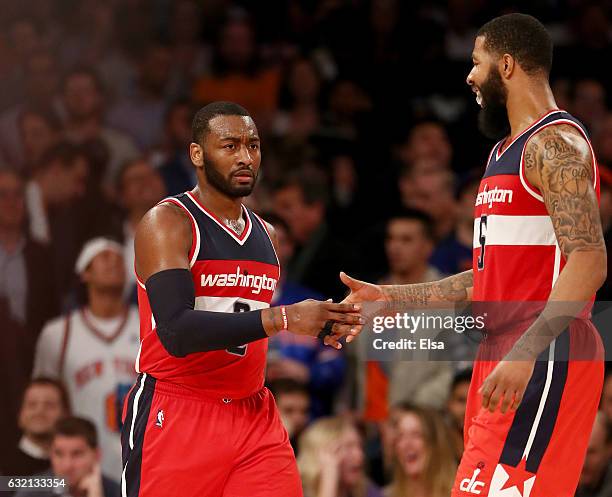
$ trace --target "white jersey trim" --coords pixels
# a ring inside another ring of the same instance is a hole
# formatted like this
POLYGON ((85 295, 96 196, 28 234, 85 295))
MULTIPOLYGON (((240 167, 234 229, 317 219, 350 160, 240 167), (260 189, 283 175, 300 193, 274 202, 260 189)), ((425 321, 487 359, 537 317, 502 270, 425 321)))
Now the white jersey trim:
POLYGON ((170 202, 178 206, 184 210, 189 216, 193 226, 196 237, 194 250, 190 262, 190 270, 196 262, 200 249, 201 238, 198 225, 194 217, 186 206, 178 199, 174 197, 167 197, 158 203, 170 202))
POLYGON ((140 383, 140 385, 135 395, 133 403, 133 408, 132 417, 129 435, 129 445, 130 449, 134 449, 134 430, 136 418, 138 410, 138 406, 140 397, 143 391, 147 374, 143 373, 140 383))
POLYGON ((554 113, 565 112, 561 109, 556 109, 547 113, 536 121, 523 131, 510 142, 504 149, 500 154, 499 151, 501 147, 497 149, 496 154, 496 160, 499 160, 510 147, 519 139, 534 127, 545 119, 554 113))
MULTIPOLYGON (((496 245, 507 246, 555 246, 557 242, 553 227, 551 218, 547 215, 543 216, 524 216, 491 214, 487 216, 486 237, 486 246, 496 245)), ((480 218, 476 218, 474 222, 473 248, 480 248, 480 243, 479 230, 480 218)))
POLYGON ((199 296, 195 298, 195 304, 194 309, 198 310, 218 312, 226 312, 230 313, 234 312, 234 304, 237 302, 242 302, 249 305, 250 310, 256 310, 268 308, 269 304, 261 301, 243 298, 233 297, 199 296))
POLYGON ((241 208, 246 217, 248 221, 248 225, 246 233, 242 235, 242 238, 237 236, 238 235, 222 223, 214 216, 205 209, 198 201, 191 192, 186 192, 187 196, 189 196, 198 209, 222 228, 240 245, 242 246, 248 239, 252 230, 252 220, 246 208, 241 203, 241 208))

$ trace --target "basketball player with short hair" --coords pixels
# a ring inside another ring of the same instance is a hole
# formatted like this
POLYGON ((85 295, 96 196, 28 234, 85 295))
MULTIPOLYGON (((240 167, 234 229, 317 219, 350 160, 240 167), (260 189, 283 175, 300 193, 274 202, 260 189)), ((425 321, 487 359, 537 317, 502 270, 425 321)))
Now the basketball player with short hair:
POLYGON ((475 228, 472 270, 436 282, 413 285, 377 286, 340 275, 352 292, 347 302, 360 302, 376 300, 430 306, 451 301, 522 302, 522 306, 497 306, 498 312, 487 319, 487 336, 480 348, 468 396, 465 421, 465 448, 451 496, 481 495, 491 497, 567 497, 574 496, 598 404, 603 378, 603 351, 600 337, 589 319, 595 292, 606 279, 606 252, 598 209, 599 175, 595 157, 585 127, 572 116, 556 106, 548 81, 552 62, 552 40, 543 25, 531 16, 511 13, 488 22, 478 31, 472 56, 474 65, 467 78, 481 108, 479 127, 488 136, 500 139, 491 152, 475 203, 475 228))
POLYGON ((253 191, 261 162, 260 141, 254 121, 243 107, 229 102, 215 102, 199 110, 194 117, 190 158, 196 169, 198 184, 193 190, 165 199, 147 213, 136 230, 135 246, 141 325, 141 349, 136 366, 140 374, 124 408, 122 495, 127 496, 258 496, 293 497, 301 495, 301 485, 293 452, 270 391, 263 387, 267 337, 284 330, 316 337, 327 324, 334 322, 334 333, 325 337, 325 343, 340 349, 339 337, 357 333, 356 326, 363 322, 357 304, 337 304, 308 300, 291 305, 269 308, 279 277, 279 265, 273 242, 275 235, 270 226, 240 202, 253 191))

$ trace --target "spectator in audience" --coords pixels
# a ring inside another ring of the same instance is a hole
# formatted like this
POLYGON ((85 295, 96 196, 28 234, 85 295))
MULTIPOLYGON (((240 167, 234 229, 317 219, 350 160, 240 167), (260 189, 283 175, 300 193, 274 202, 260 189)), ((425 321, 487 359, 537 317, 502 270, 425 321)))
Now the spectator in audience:
POLYGON ((590 438, 584 465, 575 497, 607 497, 612 495, 612 428, 603 412, 598 412, 595 421, 590 438))
POLYGON ((448 497, 455 479, 456 465, 452 446, 448 443, 449 437, 445 425, 439 414, 434 411, 417 407, 409 404, 400 405, 395 429, 393 473, 392 483, 385 489, 385 497, 405 497, 411 495, 417 495, 431 497, 448 497))
POLYGON ((32 177, 27 186, 26 192, 28 212, 30 220, 30 230, 32 238, 42 243, 50 243, 52 239, 51 227, 54 208, 69 204, 85 194, 87 178, 89 173, 89 165, 84 152, 76 146, 63 142, 53 147, 45 153, 32 172, 32 177))
MULTIPOLYGON (((269 340, 269 351, 266 378, 271 381, 278 379, 292 379, 307 385, 311 396, 311 413, 313 417, 330 414, 334 399, 343 382, 346 364, 343 352, 326 346, 311 337, 300 337, 287 332, 281 332, 269 340)), ((288 280, 281 270, 281 279, 276 288, 273 302, 277 305, 294 303, 309 298, 320 300, 324 298, 321 295, 301 285, 288 280)), ((277 238, 277 253, 282 269, 294 253, 294 245, 286 223, 279 217, 273 214, 267 214, 262 217, 274 227, 277 238)))
POLYGON ((189 156, 189 145, 192 141, 191 130, 191 122, 193 115, 191 103, 187 100, 176 100, 169 108, 165 116, 164 137, 162 147, 158 152, 159 158, 155 161, 160 163, 159 171, 164 181, 168 194, 175 195, 192 189, 197 183, 196 170, 189 156))
POLYGON ((212 50, 208 43, 204 42, 202 34, 202 9, 199 3, 193 0, 178 0, 171 3, 171 12, 168 24, 169 36, 171 44, 173 66, 172 71, 172 84, 176 92, 183 94, 188 93, 196 76, 210 73, 212 60, 212 50))
POLYGON ((129 136, 104 125, 104 91, 100 79, 95 71, 86 67, 72 69, 65 77, 62 86, 62 96, 64 108, 66 113, 65 132, 66 138, 73 143, 81 144, 93 140, 101 140, 107 147, 109 154, 103 179, 107 185, 111 184, 115 177, 121 164, 136 157, 138 153, 135 143, 129 136))
POLYGON ((301 475, 304 492, 304 497, 340 497, 344 496, 359 497, 382 497, 381 491, 367 478, 365 469, 366 463, 363 447, 363 439, 356 426, 350 419, 341 417, 323 418, 312 423, 304 432, 299 441, 298 467, 301 475))
POLYGON ((435 249, 430 260, 431 264, 443 273, 454 274, 468 270, 472 268, 472 254, 474 219, 474 205, 480 182, 481 175, 475 173, 468 176, 458 189, 457 198, 457 211, 456 225, 453 233, 441 241, 435 249))
POLYGON ((453 155, 453 150, 447 133, 442 123, 434 120, 424 120, 411 128, 405 140, 399 148, 399 156, 401 161, 404 165, 409 167, 419 162, 424 161, 432 164, 436 169, 446 170, 450 169, 453 155))
POLYGON ((75 270, 86 287, 87 304, 49 322, 45 327, 37 344, 34 373, 60 379, 66 384, 72 401, 73 412, 77 415, 85 416, 94 421, 101 439, 102 457, 102 468, 107 474, 120 475, 122 469, 119 431, 124 398, 136 377, 134 365, 139 348, 139 320, 137 308, 124 304, 125 271, 122 246, 108 239, 96 238, 85 244, 75 264, 75 270))
POLYGON ((464 369, 455 374, 452 381, 446 406, 447 420, 452 441, 455 451, 456 460, 460 461, 464 448, 464 425, 467 399, 472 373, 472 369, 464 369))
POLYGON ((28 214, 30 237, 41 244, 49 245, 51 252, 51 268, 46 269, 47 273, 54 271, 57 294, 63 300, 68 293, 73 281, 71 269, 77 256, 82 236, 81 231, 93 225, 92 219, 85 219, 83 209, 77 206, 87 201, 86 197, 90 168, 90 163, 86 151, 82 148, 65 142, 61 142, 46 152, 33 171, 32 176, 26 187, 26 202, 28 214))
POLYGON ((456 219, 456 205, 454 195, 454 177, 452 172, 429 159, 421 159, 408 167, 404 167, 400 175, 399 185, 401 204, 405 207, 421 210, 428 214, 434 221, 434 235, 437 240, 442 240, 454 231, 456 219))
POLYGON ((612 113, 608 113, 600 121, 595 134, 593 136, 593 145, 597 158, 598 164, 611 168, 612 166, 612 113))
POLYGON ((351 266, 351 253, 331 232, 326 221, 326 206, 328 201, 327 182, 324 176, 315 172, 300 171, 289 176, 276 185, 273 194, 274 212, 286 222, 297 245, 297 251, 286 267, 287 279, 301 284, 335 300, 343 299, 345 292, 338 277, 339 270, 348 270, 351 266))
POLYGON ((0 469, 4 474, 24 476, 42 472, 50 467, 49 454, 54 428, 57 421, 70 413, 69 397, 62 383, 50 378, 39 377, 33 379, 26 388, 22 399, 18 422, 22 435, 17 446, 12 450, 6 444, 0 454, 0 469))
POLYGON ((284 268, 288 267, 291 260, 295 254, 296 247, 296 243, 290 231, 288 224, 280 217, 275 214, 270 213, 266 213, 261 216, 274 227, 277 241, 276 246, 277 255, 282 269, 281 274, 281 278, 276 287, 273 298, 273 302, 277 305, 287 305, 311 298, 317 300, 323 299, 322 295, 308 288, 288 279, 284 268))
POLYGON ((602 392, 602 396, 600 405, 600 409, 603 413, 608 423, 612 426, 612 367, 610 367, 610 363, 608 361, 602 392))
POLYGON ((30 173, 43 157, 47 150, 58 144, 61 138, 62 131, 62 127, 60 119, 52 108, 35 108, 31 107, 23 110, 20 115, 18 123, 21 139, 24 159, 23 168, 25 172, 30 173))
POLYGON ((584 124, 591 133, 597 133, 599 122, 602 122, 607 112, 606 103, 606 92, 604 87, 601 82, 594 79, 581 79, 576 82, 573 90, 572 113, 577 118, 584 124))
POLYGON ((63 479, 64 486, 44 490, 38 489, 28 490, 24 489, 17 492, 15 497, 53 497, 58 495, 63 496, 102 497, 121 497, 121 490, 119 484, 114 480, 103 474, 100 465, 101 453, 98 443, 98 436, 94 424, 85 418, 75 417, 66 417, 57 422, 52 439, 50 455, 51 463, 51 471, 39 474, 39 477, 63 479))
POLYGON ((35 343, 43 324, 59 311, 55 289, 53 271, 48 267, 52 256, 46 247, 31 239, 27 232, 24 182, 18 174, 11 170, 0 170, 0 307, 5 307, 6 312, 1 313, 22 327, 24 334, 20 338, 23 355, 18 359, 26 375, 30 374, 35 343))
POLYGON ((0 151, 9 164, 15 167, 21 167, 25 160, 22 149, 18 123, 19 117, 24 109, 28 107, 55 107, 58 103, 56 97, 60 79, 60 70, 55 54, 45 49, 39 49, 32 54, 24 61, 24 97, 0 115, 0 151))
POLYGON ((204 76, 196 81, 193 90, 193 100, 202 105, 219 100, 226 100, 236 102, 248 109, 257 125, 260 133, 270 128, 277 107, 280 82, 280 73, 276 67, 266 68, 258 58, 254 27, 245 15, 235 15, 229 17, 221 28, 217 40, 213 62, 213 74, 204 76))
POLYGON ((308 424, 310 408, 310 395, 307 387, 305 384, 295 380, 286 378, 273 381, 268 384, 276 403, 284 426, 287 431, 292 446, 296 455, 298 450, 298 440, 301 434, 308 424))
POLYGON ((135 291, 136 279, 134 267, 134 237, 136 228, 144 214, 158 202, 165 197, 166 191, 159 172, 143 157, 126 162, 117 174, 117 190, 120 204, 124 211, 123 234, 124 259, 126 272, 126 280, 125 295, 131 302, 136 303, 136 295, 135 291))
POLYGON ((164 98, 171 96, 166 94, 172 62, 170 47, 158 41, 150 41, 139 56, 136 86, 134 94, 119 101, 108 113, 108 123, 115 128, 124 132, 131 136, 143 152, 160 144, 167 103, 164 98))
POLYGON ((320 108, 321 78, 313 62, 306 58, 297 58, 290 65, 286 73, 280 93, 280 100, 281 110, 276 114, 273 125, 273 133, 278 136, 284 137, 290 142, 302 142, 308 139, 311 134, 316 131, 320 124, 320 108))
MULTIPOLYGON (((361 358, 367 362, 363 371, 364 378, 357 380, 364 386, 358 389, 363 397, 364 418, 369 421, 383 421, 389 414, 389 406, 409 400, 419 405, 441 408, 445 402, 452 375, 450 365, 442 361, 429 361, 425 358, 411 360, 379 361, 368 361, 366 356, 361 358)), ((432 222, 426 214, 420 211, 406 209, 391 217, 387 223, 386 231, 385 248, 390 272, 378 283, 383 284, 403 284, 427 282, 441 279, 443 275, 428 262, 433 249, 432 222)))

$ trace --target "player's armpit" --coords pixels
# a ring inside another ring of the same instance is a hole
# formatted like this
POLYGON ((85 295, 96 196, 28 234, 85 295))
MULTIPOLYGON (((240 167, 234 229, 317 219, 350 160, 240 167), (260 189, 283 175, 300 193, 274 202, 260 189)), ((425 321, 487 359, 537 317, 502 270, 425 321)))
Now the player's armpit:
POLYGON ((569 125, 556 125, 544 129, 532 137, 528 143, 525 152, 525 173, 528 181, 540 190, 545 204, 551 218, 559 246, 566 260, 573 251, 605 251, 605 247, 596 193, 594 187, 594 171, 591 152, 587 142, 578 130, 569 125))
POLYGON ((156 206, 149 210, 138 225, 135 236, 135 263, 137 273, 141 280, 145 281, 152 275, 158 272, 169 269, 189 269, 189 252, 192 242, 191 222, 184 211, 168 202, 156 206))

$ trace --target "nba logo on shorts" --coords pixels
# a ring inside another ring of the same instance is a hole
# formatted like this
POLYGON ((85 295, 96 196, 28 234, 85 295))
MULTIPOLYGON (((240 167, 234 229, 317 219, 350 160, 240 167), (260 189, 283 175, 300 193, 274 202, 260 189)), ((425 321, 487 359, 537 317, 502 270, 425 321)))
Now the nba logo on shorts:
POLYGON ((164 411, 161 409, 159 409, 157 413, 157 419, 155 425, 156 426, 160 428, 164 427, 163 426, 164 416, 164 411))

